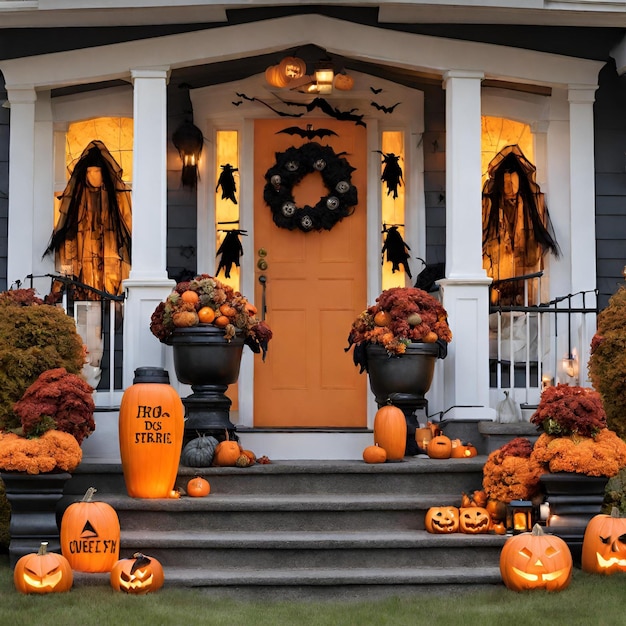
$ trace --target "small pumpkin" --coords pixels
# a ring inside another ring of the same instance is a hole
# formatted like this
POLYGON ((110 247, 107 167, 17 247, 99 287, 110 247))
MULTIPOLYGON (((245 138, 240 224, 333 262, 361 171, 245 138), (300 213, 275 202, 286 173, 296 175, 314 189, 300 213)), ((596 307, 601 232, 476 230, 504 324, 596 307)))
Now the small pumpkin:
POLYGON ((287 56, 282 59, 278 66, 279 67, 279 71, 285 78, 289 82, 295 79, 302 78, 306 73, 306 62, 300 58, 291 56, 287 56))
POLYGON ((488 511, 485 508, 476 506, 461 508, 459 512, 459 528, 462 533, 471 534, 478 534, 487 533, 491 527, 491 518, 488 511))
POLYGON ((385 450, 380 445, 374 444, 376 445, 367 446, 363 451, 363 460, 367 463, 371 464, 384 463, 387 459, 387 454, 385 450))
POLYGON ((188 481, 186 490, 188 495, 192 497, 203 497, 207 496, 210 492, 210 483, 204 478, 200 476, 196 476, 188 481))
POLYGON ((450 438, 445 435, 439 435, 432 438, 428 445, 427 453, 430 458, 437 459, 446 459, 450 458, 452 447, 450 438))
POLYGON ((535 524, 532 531, 513 536, 507 540, 501 552, 500 559, 500 569, 504 584, 510 589, 517 591, 523 591, 529 589, 543 589, 547 591, 559 591, 568 587, 571 580, 573 563, 571 553, 565 541, 557 536, 544 533, 539 525, 535 524))
POLYGON ((498 500, 493 499, 489 499, 485 507, 489 513, 493 522, 506 520, 506 514, 507 506, 506 502, 498 500))
POLYGON ((216 447, 213 461, 213 465, 218 466, 235 466, 241 454, 241 449, 238 442, 229 439, 228 431, 226 431, 226 439, 218 444, 216 447))
POLYGON ((354 79, 349 75, 340 73, 335 76, 334 81, 334 87, 341 91, 349 91, 353 89, 354 85, 354 79))
POLYGON ((48 542, 42 542, 38 552, 24 555, 17 562, 14 569, 14 583, 17 591, 27 594, 42 594, 64 592, 70 590, 73 584, 73 576, 70 564, 63 555, 47 551, 48 542))
POLYGON ((199 322, 205 324, 211 324, 214 320, 216 316, 215 310, 209 306, 204 306, 198 310, 197 315, 198 313, 199 322))
POLYGON ((240 449, 240 454, 236 460, 235 465, 237 467, 243 468, 248 467, 252 464, 251 460, 247 455, 243 454, 240 449))
POLYGON ((588 522, 583 539, 581 565, 584 572, 609 575, 618 572, 626 572, 626 518, 621 518, 617 507, 613 507, 610 514, 599 514, 595 516, 588 522))
POLYGON ((245 449, 241 449, 241 454, 246 456, 248 457, 250 461, 250 465, 254 464, 256 462, 257 458, 254 452, 250 450, 245 449))
POLYGON ((193 439, 186 444, 183 449, 181 455, 181 464, 188 467, 210 467, 214 458, 215 450, 219 442, 215 437, 202 434, 198 437, 193 439))
POLYGON ((190 290, 186 290, 181 294, 181 298, 183 302, 195 305, 199 303, 199 295, 196 291, 190 290))
POLYGON ((109 572, 119 557, 120 535, 120 525, 118 516, 114 508, 105 502, 93 501, 93 496, 96 492, 96 488, 90 487, 86 492, 82 500, 69 505, 63 514, 60 531, 61 552, 70 564, 72 570, 91 573, 102 572, 109 572))
POLYGON ((453 440, 452 443, 451 454, 450 458, 469 458, 477 456, 477 451, 475 447, 471 444, 464 444, 459 441, 461 440, 453 440))
POLYGON ((196 326, 199 322, 199 318, 197 313, 194 311, 184 310, 176 312, 172 316, 172 321, 175 327, 179 328, 190 327, 196 326))
POLYGON ((164 576, 163 569, 160 563, 157 559, 136 552, 133 557, 124 559, 118 560, 111 570, 110 583, 114 590, 134 595, 143 595, 161 588, 164 582, 164 576))
POLYGON ((405 454, 407 439, 407 427, 406 418, 401 409, 392 405, 387 405, 382 407, 376 412, 374 422, 374 442, 385 450, 387 455, 387 460, 392 461, 402 460, 405 454))
POLYGON ((387 312, 382 310, 377 312, 374 316, 374 322, 376 326, 383 327, 389 326, 392 320, 391 315, 387 312))
POLYGON ((425 528, 428 532, 436 534, 443 534, 454 533, 459 530, 459 508, 452 506, 440 506, 436 507, 430 507, 427 511, 425 518, 425 528))

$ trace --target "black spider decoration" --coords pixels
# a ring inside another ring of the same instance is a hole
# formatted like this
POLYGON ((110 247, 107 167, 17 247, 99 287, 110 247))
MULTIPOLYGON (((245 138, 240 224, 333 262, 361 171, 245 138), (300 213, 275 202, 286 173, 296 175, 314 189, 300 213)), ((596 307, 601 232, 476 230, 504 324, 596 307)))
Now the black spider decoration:
POLYGON ((381 181, 387 184, 387 195, 393 194, 394 199, 398 197, 398 187, 402 186, 403 178, 402 170, 399 164, 399 160, 401 157, 391 153, 386 154, 381 151, 377 150, 383 157, 384 168, 381 177, 381 181))
POLYGON ((395 225, 387 227, 384 223, 382 232, 387 234, 381 252, 381 265, 384 261, 385 250, 387 253, 387 261, 392 263, 392 274, 400 270, 400 264, 404 267, 405 272, 409 278, 413 278, 409 267, 408 260, 410 256, 407 251, 411 249, 404 241, 398 230, 398 226, 395 225))
POLYGON ((230 278, 230 273, 233 265, 240 267, 240 256, 243 255, 243 248, 238 235, 247 235, 246 230, 235 229, 227 230, 225 237, 216 254, 221 256, 216 273, 216 278, 223 268, 226 278, 230 278))
POLYGON ((237 204, 237 200, 235 196, 236 190, 236 184, 233 173, 238 171, 238 168, 234 168, 229 163, 220 166, 222 170, 216 186, 216 193, 221 186, 222 192, 222 199, 229 199, 235 204, 237 204))

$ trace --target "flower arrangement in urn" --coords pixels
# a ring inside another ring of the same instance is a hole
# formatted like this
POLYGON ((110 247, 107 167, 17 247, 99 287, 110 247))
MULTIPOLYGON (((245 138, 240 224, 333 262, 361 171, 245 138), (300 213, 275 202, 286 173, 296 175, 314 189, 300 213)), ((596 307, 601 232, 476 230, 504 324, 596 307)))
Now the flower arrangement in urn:
POLYGON ((31 289, 18 289, 0 294, 0 360, 3 365, 1 377, 7 377, 0 400, 0 470, 6 472, 46 473, 56 471, 73 471, 82 459, 81 442, 95 430, 93 389, 80 374, 85 358, 84 347, 73 320, 57 307, 45 304, 31 289))
POLYGON ((245 343, 255 353, 261 352, 265 356, 272 332, 268 325, 256 317, 257 309, 242 294, 210 275, 201 274, 189 281, 179 282, 164 302, 159 303, 151 318, 150 330, 162 343, 167 343, 175 329, 203 325, 210 325, 223 329, 225 339, 232 339, 238 331, 243 333, 245 343))
POLYGON ((348 339, 348 350, 354 346, 354 360, 357 365, 365 363, 363 352, 367 344, 381 344, 390 355, 400 355, 405 353, 408 345, 415 342, 430 343, 438 343, 444 356, 448 344, 452 339, 452 334, 447 321, 447 313, 439 300, 427 292, 415 287, 398 287, 385 290, 378 297, 375 304, 369 307, 359 315, 353 323, 348 339))

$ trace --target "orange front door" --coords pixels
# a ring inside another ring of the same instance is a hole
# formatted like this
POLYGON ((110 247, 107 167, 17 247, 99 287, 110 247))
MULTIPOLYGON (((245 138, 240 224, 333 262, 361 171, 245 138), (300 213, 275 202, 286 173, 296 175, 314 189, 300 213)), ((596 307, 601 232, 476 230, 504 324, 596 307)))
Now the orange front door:
MULTIPOLYGON (((366 212, 367 154, 365 129, 350 123, 324 119, 308 120, 297 124, 301 127, 328 128, 338 135, 313 141, 331 146, 336 154, 342 153, 353 167, 352 180, 358 191, 358 203, 353 214, 339 222, 330 230, 306 232, 281 228, 274 224, 271 210, 262 198, 266 171, 275 164, 276 154, 292 146, 298 147, 309 140, 277 132, 291 125, 280 119, 258 120, 255 124, 254 174, 255 252, 264 249, 267 266, 265 270, 256 269, 256 287, 255 300, 260 310, 262 301, 262 286, 258 279, 261 274, 266 278, 266 319, 274 333, 265 363, 255 358, 254 423, 255 427, 365 427, 367 422, 366 409, 366 379, 352 363, 352 354, 344 352, 352 320, 366 307, 366 212)), ((296 206, 314 205, 328 193, 318 172, 306 176, 293 190, 296 206)))

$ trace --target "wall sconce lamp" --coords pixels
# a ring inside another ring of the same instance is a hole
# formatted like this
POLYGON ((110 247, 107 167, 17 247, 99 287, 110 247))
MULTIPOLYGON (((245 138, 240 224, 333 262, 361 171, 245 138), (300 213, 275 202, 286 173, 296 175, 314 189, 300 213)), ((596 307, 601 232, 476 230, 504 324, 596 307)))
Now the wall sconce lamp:
POLYGON ((316 87, 315 92, 321 94, 328 94, 332 93, 333 86, 334 72, 332 64, 326 61, 323 61, 316 64, 314 75, 315 77, 315 85, 316 87))
POLYGON ((181 179, 182 185, 185 187, 195 188, 197 183, 198 176, 197 171, 199 160, 203 145, 203 135, 200 129, 190 122, 185 122, 173 133, 172 140, 174 145, 177 149, 183 164, 182 168, 181 179))

